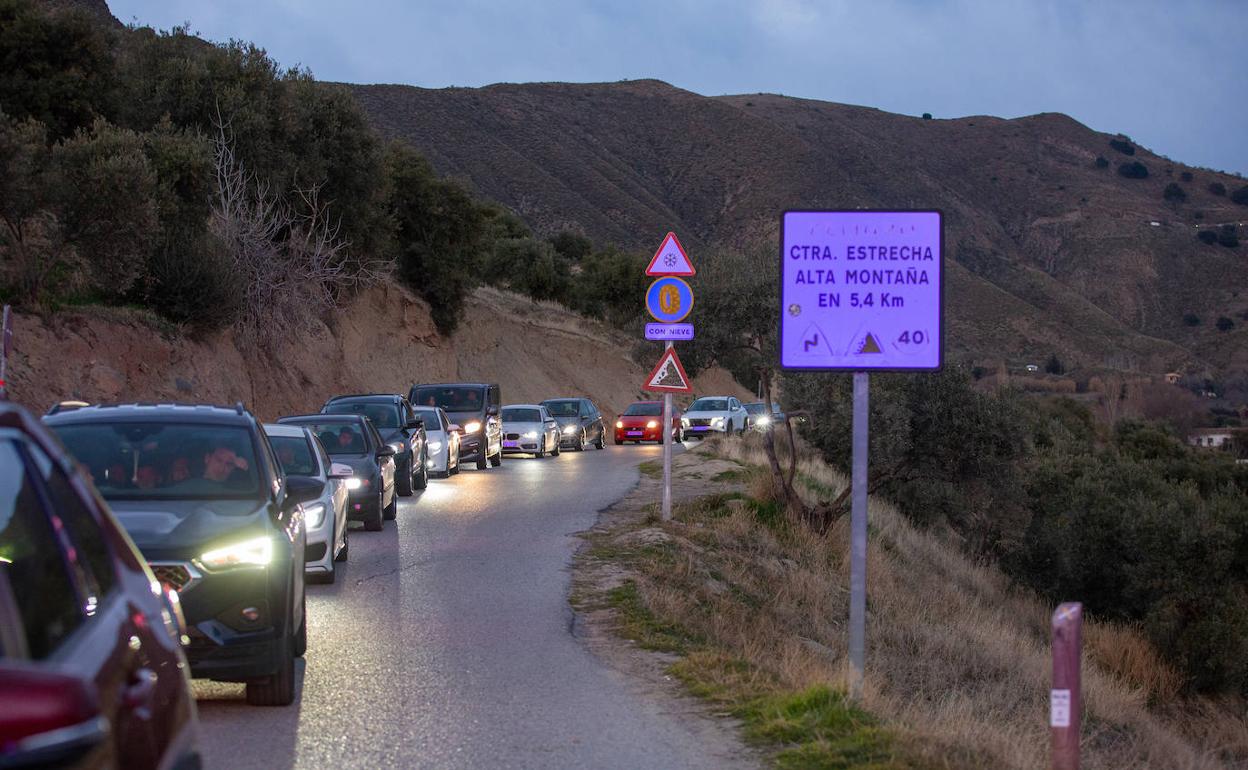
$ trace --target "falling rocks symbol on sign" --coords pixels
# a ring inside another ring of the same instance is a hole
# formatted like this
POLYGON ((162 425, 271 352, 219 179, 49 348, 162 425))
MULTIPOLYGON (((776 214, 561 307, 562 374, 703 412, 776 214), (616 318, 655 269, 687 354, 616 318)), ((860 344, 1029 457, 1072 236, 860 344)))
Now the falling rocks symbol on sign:
POLYGON ((868 332, 865 336, 857 352, 859 354, 880 354, 882 351, 878 343, 872 334, 868 332))
POLYGON ((664 366, 660 373, 656 385, 660 386, 675 387, 682 387, 684 383, 672 362, 668 361, 664 366))

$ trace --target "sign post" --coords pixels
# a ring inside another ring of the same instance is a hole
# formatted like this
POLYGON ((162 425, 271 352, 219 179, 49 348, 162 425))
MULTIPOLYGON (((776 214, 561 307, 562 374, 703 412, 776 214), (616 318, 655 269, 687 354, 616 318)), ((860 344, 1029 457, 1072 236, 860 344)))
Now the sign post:
POLYGON ((1052 682, 1050 694, 1050 723, 1052 742, 1052 770, 1078 770, 1080 763, 1081 679, 1081 643, 1082 603, 1073 602, 1060 604, 1052 617, 1052 682))
POLYGON ((939 211, 842 210, 838 211, 788 211, 783 214, 781 231, 780 362, 782 370, 853 372, 852 468, 849 629, 850 694, 855 700, 861 697, 865 669, 869 459, 869 371, 936 371, 942 366, 943 230, 939 211))
POLYGON ((11 307, 6 303, 3 307, 2 318, 2 326, 0 326, 0 400, 7 400, 8 396, 7 389, 7 362, 11 353, 12 343, 11 314, 11 307))
POLYGON ((693 325, 680 323, 690 314, 694 304, 693 289, 679 276, 692 276, 696 272, 685 251, 674 233, 668 232, 645 271, 647 276, 659 276, 648 289, 645 296, 647 310, 657 323, 646 325, 645 336, 647 340, 664 340, 664 354, 643 387, 644 390, 663 393, 662 436, 663 488, 661 506, 661 521, 669 521, 671 517, 671 477, 673 392, 692 392, 689 379, 674 350, 673 341, 693 339, 693 325))

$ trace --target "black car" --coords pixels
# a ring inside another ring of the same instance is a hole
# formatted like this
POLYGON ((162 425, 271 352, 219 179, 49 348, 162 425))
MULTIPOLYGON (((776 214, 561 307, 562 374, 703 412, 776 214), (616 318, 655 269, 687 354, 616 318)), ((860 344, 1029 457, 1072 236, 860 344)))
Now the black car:
POLYGON ((0 767, 122 767, 140 769, 199 767, 196 706, 181 645, 185 630, 176 595, 156 584, 147 564, 104 503, 49 431, 20 407, 0 402, 0 767))
POLYGON ((428 460, 427 437, 422 418, 415 414, 406 396, 392 394, 359 395, 337 396, 327 401, 320 411, 324 414, 359 414, 369 418, 382 438, 394 451, 396 489, 400 496, 411 496, 414 490, 425 490, 428 484, 428 460))
POLYGON ((258 705, 289 705, 295 694, 295 658, 306 650, 306 632, 304 563, 306 538, 302 505, 323 493, 322 481, 283 474, 260 423, 240 405, 233 408, 200 405, 138 404, 86 407, 44 418, 84 469, 149 564, 159 583, 177 590, 187 623, 187 657, 194 677, 246 683, 247 702, 258 705))
POLYGON ((501 392, 498 384, 476 383, 414 384, 409 393, 409 402, 417 407, 441 407, 458 427, 461 434, 460 457, 462 461, 475 461, 477 469, 484 470, 488 464, 497 467, 502 462, 502 442, 500 413, 501 405, 501 392))
POLYGON ((559 398, 542 401, 541 405, 546 407, 560 425, 560 446, 582 451, 591 444, 598 449, 603 449, 605 445, 605 428, 600 411, 592 401, 586 398, 559 398))
POLYGON ((349 492, 348 520, 361 521, 367 531, 381 531, 385 520, 394 520, 397 514, 396 469, 393 448, 384 442, 369 418, 356 414, 338 415, 319 414, 281 417, 277 423, 304 425, 314 432, 333 462, 347 464, 353 469, 354 475, 346 481, 349 492))

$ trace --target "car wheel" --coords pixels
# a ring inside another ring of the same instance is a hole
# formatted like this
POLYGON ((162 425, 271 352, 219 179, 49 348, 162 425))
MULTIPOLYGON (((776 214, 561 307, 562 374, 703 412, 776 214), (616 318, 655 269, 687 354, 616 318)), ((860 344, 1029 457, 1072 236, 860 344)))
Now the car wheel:
POLYGON ((343 539, 343 546, 333 561, 340 562, 347 562, 349 558, 349 530, 344 530, 343 539))
POLYGON ((485 453, 484 455, 485 450, 483 449, 476 462, 476 468, 479 470, 485 470, 487 467, 489 459, 485 453))
POLYGON ((678 428, 675 433, 674 439, 675 443, 683 443, 684 439, 683 430, 678 428))
POLYGON ((397 504, 398 496, 396 492, 392 497, 390 504, 384 508, 384 520, 395 520, 397 515, 397 504))
POLYGON ((623 442, 617 437, 613 437, 613 443, 616 445, 621 445, 623 442))
POLYGON ((599 450, 603 450, 605 447, 605 431, 599 431, 597 438, 594 445, 599 450))
POLYGON ((448 472, 448 475, 455 475, 459 473, 460 469, 460 460, 458 454, 455 459, 454 467, 453 465, 448 472))
POLYGON ((574 447, 576 451, 581 452, 585 451, 586 445, 586 436, 585 431, 581 431, 579 435, 576 443, 574 447))
POLYGON ((372 513, 364 523, 366 531, 376 532, 382 530, 384 525, 384 518, 381 493, 380 492, 372 513))
POLYGON ((502 452, 500 448, 500 451, 494 456, 490 458, 490 463, 493 467, 497 467, 501 466, 502 460, 502 452))
POLYGON ((258 706, 288 706, 294 701, 295 691, 295 658, 293 641, 287 636, 284 652, 275 673, 262 679, 251 681, 246 684, 246 700, 248 704, 258 706))
POLYGON ((553 449, 550 454, 555 457, 559 456, 561 453, 560 439, 556 438, 555 444, 553 449))
POLYGON ((408 496, 413 495, 413 483, 412 479, 414 470, 409 462, 408 467, 408 472, 404 473, 398 473, 396 468, 395 488, 397 495, 408 496))
MULTIPOLYGON (((307 646, 307 621, 306 598, 306 591, 301 599, 301 622, 294 641, 294 655, 297 657, 302 657, 306 654, 307 646)), ((333 583, 333 574, 331 570, 330 578, 327 582, 333 583)))
POLYGON ((422 456, 420 463, 421 470, 419 476, 417 476, 414 482, 414 486, 416 490, 423 490, 427 489, 429 476, 428 469, 427 458, 422 456))
POLYGON ((539 459, 544 457, 546 454, 546 442, 544 437, 543 438, 539 450, 535 453, 535 457, 539 459))

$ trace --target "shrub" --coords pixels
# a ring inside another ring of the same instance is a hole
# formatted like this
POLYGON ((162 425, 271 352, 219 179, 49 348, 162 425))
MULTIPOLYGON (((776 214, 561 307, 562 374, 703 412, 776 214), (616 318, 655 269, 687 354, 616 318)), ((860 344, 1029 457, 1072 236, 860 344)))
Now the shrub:
POLYGON ((925 120, 931 120, 933 116, 932 115, 931 113, 926 112, 922 114, 922 119, 925 120))
POLYGON ((1218 330, 1223 332, 1228 331, 1234 327, 1234 322, 1228 317, 1222 316, 1217 319, 1216 323, 1216 327, 1218 330))
POLYGON ((1065 373, 1065 368, 1054 352, 1049 358, 1045 366, 1045 371, 1050 374, 1061 375, 1065 373))
POLYGON ((1231 201, 1238 204, 1248 206, 1248 184, 1233 191, 1230 196, 1231 201))
POLYGON ((1118 172, 1120 176, 1133 179, 1143 179, 1148 177, 1149 173, 1147 168, 1142 163, 1135 161, 1136 162, 1122 163, 1118 168, 1118 172))
POLYGON ((1187 194, 1179 184, 1171 182, 1164 188, 1163 195, 1164 200, 1181 203, 1187 200, 1187 194))
POLYGON ((1120 139, 1112 139, 1108 142, 1110 147, 1125 155, 1131 156, 1135 154, 1135 147, 1128 141, 1120 139))
POLYGON ((1185 314, 1182 319, 1184 324, 1192 327, 1201 325, 1201 319, 1193 313, 1190 312, 1185 314))
POLYGON ((1219 182, 1214 182, 1208 185, 1208 191, 1215 196, 1226 196, 1226 186, 1219 182))
POLYGON ((1110 164, 1109 160, 1102 156, 1098 156, 1095 161, 1095 166, 1102 169, 1107 168, 1110 164))
POLYGON ((1189 182, 1193 181, 1193 176, 1191 172, 1185 171, 1181 173, 1180 177, 1183 182, 1189 182))
POLYGON ((1208 245, 1216 244, 1218 240, 1218 233, 1214 230, 1202 230, 1198 232, 1197 236, 1200 241, 1208 245))
POLYGON ((574 263, 579 263, 593 251, 593 242, 587 237, 581 233, 570 230, 562 230, 548 240, 557 253, 566 259, 574 263))
POLYGON ((1228 224, 1221 227, 1218 234, 1218 243, 1223 246, 1229 248, 1235 248, 1238 244, 1238 237, 1236 229, 1234 225, 1228 224))

